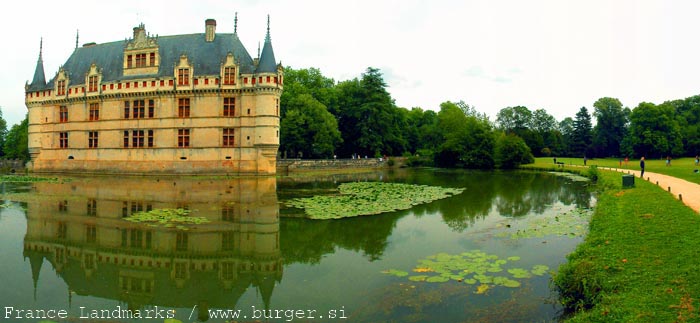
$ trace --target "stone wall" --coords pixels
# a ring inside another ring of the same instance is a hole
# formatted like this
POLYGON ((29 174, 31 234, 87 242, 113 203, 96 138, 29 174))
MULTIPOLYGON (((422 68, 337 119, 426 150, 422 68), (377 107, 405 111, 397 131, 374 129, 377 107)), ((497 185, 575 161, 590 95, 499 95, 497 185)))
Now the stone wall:
POLYGON ((284 174, 288 172, 321 170, 328 169, 368 169, 381 168, 386 166, 387 162, 384 158, 381 162, 379 158, 370 158, 366 159, 316 159, 312 160, 292 159, 277 159, 277 174, 284 174))
POLYGON ((26 171, 25 170, 25 162, 22 160, 16 159, 12 160, 8 160, 2 159, 0 161, 0 173, 13 173, 17 172, 17 173, 26 171))

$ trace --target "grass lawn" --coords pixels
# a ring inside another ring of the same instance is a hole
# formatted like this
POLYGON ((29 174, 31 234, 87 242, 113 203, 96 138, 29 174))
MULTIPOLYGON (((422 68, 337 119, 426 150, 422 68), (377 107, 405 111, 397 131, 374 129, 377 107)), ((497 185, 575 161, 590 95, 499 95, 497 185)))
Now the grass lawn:
MULTIPOLYGON (((700 184, 700 167, 694 164, 694 158, 681 158, 672 160, 671 166, 665 166, 665 160, 655 159, 647 159, 645 163, 646 171, 677 177, 691 182, 700 184), (698 173, 693 172, 697 169, 698 173)), ((640 170, 639 164, 639 160, 630 160, 626 166, 623 160, 622 166, 619 159, 606 158, 604 159, 591 159, 586 162, 588 166, 593 165, 634 170, 640 170)), ((535 166, 540 167, 548 167, 554 165, 553 158, 549 157, 540 157, 535 160, 535 166)), ((561 158, 557 158, 557 162, 562 162, 566 165, 583 165, 583 158, 561 158)))
MULTIPOLYGON (((600 171, 598 185, 599 191, 597 207, 591 220, 589 233, 586 238, 568 258, 568 262, 560 267, 554 281, 566 306, 577 311, 565 322, 700 322, 700 216, 660 188, 646 181, 638 181, 635 188, 622 189, 619 172, 600 171)), ((651 161, 649 171, 671 174, 670 169, 693 169, 693 160, 681 159, 669 168, 665 168, 663 161, 651 161)), ((551 159, 539 159, 535 167, 553 167, 551 159)), ((615 160, 594 160, 589 163, 608 167, 615 160)), ((572 163, 582 164, 582 160, 571 159, 572 163)), ((568 163, 569 159, 560 159, 568 163)), ((584 173, 588 171, 577 168, 584 173)))

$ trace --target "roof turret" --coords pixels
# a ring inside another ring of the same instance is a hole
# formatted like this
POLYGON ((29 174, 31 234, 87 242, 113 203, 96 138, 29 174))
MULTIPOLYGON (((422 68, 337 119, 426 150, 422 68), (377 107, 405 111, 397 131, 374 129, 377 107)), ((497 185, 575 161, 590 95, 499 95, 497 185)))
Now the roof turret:
POLYGON ((275 58, 274 53, 271 42, 270 31, 270 20, 268 14, 267 25, 267 32, 260 59, 255 73, 277 73, 277 64, 275 58))
POLYGON ((32 91, 44 89, 46 85, 45 75, 44 71, 42 54, 43 48, 43 37, 40 42, 40 52, 35 71, 34 76, 31 83, 28 88, 29 91, 32 91))

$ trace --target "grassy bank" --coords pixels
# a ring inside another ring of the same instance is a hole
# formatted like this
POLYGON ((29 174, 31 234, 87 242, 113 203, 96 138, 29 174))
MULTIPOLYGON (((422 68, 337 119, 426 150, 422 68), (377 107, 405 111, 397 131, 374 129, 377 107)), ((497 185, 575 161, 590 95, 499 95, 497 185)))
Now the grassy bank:
MULTIPOLYGON (((615 172, 601 171, 598 186, 600 190, 597 207, 590 224, 590 231, 584 242, 569 256, 567 264, 560 267, 554 282, 559 290, 566 307, 576 310, 566 322, 695 322, 700 321, 700 239, 700 216, 661 189, 647 182, 637 180, 635 188, 621 189, 621 175, 615 172)), ((533 166, 540 169, 553 167, 549 158, 549 163, 537 163, 533 166)))
MULTIPOLYGON (((684 179, 691 182, 700 184, 700 166, 696 166, 694 162, 694 158, 681 158, 672 160, 671 165, 666 167, 665 160, 657 159, 647 159, 645 165, 646 171, 672 176, 684 179), (693 172, 697 169, 698 173, 693 172)), ((639 160, 630 160, 625 165, 624 160, 621 164, 619 159, 607 158, 603 159, 594 159, 586 161, 588 166, 593 165, 634 170, 640 170, 639 164, 639 160)), ((574 165, 583 166, 583 158, 557 158, 557 162, 562 162, 566 165, 574 165)), ((554 166, 552 157, 545 158, 536 158, 535 164, 539 166, 554 166)))

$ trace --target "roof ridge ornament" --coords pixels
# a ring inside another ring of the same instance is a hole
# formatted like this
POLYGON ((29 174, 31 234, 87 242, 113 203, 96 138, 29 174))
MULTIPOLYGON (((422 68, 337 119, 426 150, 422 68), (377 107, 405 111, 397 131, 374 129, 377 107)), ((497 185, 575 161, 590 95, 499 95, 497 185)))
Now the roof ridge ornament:
POLYGON ((237 12, 235 12, 234 21, 234 36, 237 36, 237 29, 238 21, 237 12))

